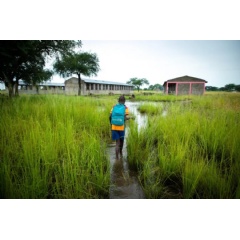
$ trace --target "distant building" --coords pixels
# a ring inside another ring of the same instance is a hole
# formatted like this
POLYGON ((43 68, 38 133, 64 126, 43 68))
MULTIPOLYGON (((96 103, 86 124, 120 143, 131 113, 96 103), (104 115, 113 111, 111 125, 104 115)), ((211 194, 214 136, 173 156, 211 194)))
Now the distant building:
MULTIPOLYGON (((30 94, 59 94, 74 95, 78 95, 78 78, 73 77, 62 83, 46 82, 37 84, 37 86, 30 84, 26 83, 20 79, 19 81, 18 90, 20 95, 21 93, 30 94)), ((102 94, 125 94, 127 95, 132 93, 133 89, 133 85, 115 82, 105 81, 100 80, 82 79, 81 84, 81 95, 89 95, 93 94, 97 95, 102 94)))
POLYGON ((64 83, 57 83, 49 82, 39 83, 37 86, 26 83, 24 81, 20 80, 19 79, 18 89, 20 90, 18 90, 21 95, 21 93, 32 94, 64 94, 65 92, 65 87, 64 83))
POLYGON ((165 81, 163 85, 165 94, 184 95, 192 95, 190 94, 196 95, 200 95, 204 94, 205 90, 205 83, 207 83, 207 81, 202 79, 189 76, 184 76, 180 77, 172 79, 165 81))
MULTIPOLYGON (((133 85, 129 84, 107 81, 100 80, 82 79, 81 84, 81 95, 88 95, 95 94, 97 95, 102 94, 131 94, 133 90, 133 85)), ((70 95, 77 95, 78 93, 78 78, 74 77, 71 78, 65 81, 65 94, 70 95)))

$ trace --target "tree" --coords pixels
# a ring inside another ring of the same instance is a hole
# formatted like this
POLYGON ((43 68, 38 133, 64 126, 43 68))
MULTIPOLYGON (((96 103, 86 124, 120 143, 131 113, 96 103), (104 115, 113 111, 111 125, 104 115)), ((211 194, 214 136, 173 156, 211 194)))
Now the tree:
POLYGON ((150 90, 154 90, 154 86, 152 85, 150 85, 148 89, 150 90))
POLYGON ((235 86, 237 85, 230 83, 232 84, 229 84, 225 85, 226 92, 227 91, 235 91, 235 86))
POLYGON ((30 82, 35 84, 44 80, 46 80, 46 76, 50 76, 50 70, 44 70, 45 62, 48 57, 58 57, 74 50, 75 47, 81 47, 81 41, 50 40, 10 40, 5 40, 0 42, 0 82, 4 82, 8 89, 10 98, 16 95, 18 87, 18 81, 21 79, 28 83, 30 82))
POLYGON ((219 90, 220 91, 226 91, 228 90, 224 87, 220 87, 219 90))
POLYGON ((205 87, 206 91, 215 91, 219 90, 218 87, 211 86, 207 86, 205 87))
POLYGON ((240 85, 236 85, 235 88, 236 91, 240 92, 240 85))
POLYGON ((93 75, 97 75, 98 71, 100 70, 99 65, 99 60, 96 54, 95 53, 81 52, 79 53, 73 53, 66 55, 63 56, 62 59, 58 58, 53 67, 55 71, 64 77, 67 77, 73 75, 71 74, 76 74, 78 77, 78 95, 81 95, 81 75, 87 76, 89 77, 93 75))
POLYGON ((163 86, 159 84, 155 84, 154 86, 153 84, 153 90, 163 90, 163 86))
POLYGON ((149 83, 147 79, 143 78, 139 79, 135 77, 136 78, 131 78, 128 82, 127 80, 127 84, 131 84, 135 86, 139 92, 141 86, 145 84, 148 85, 149 85, 149 83))
MULTIPOLYGON (((37 90, 37 94, 39 90, 39 86, 38 84, 45 81, 49 80, 52 77, 53 73, 51 70, 43 69, 41 67, 39 68, 38 69, 37 66, 33 66, 37 68, 34 69, 31 68, 27 70, 29 70, 29 74, 26 70, 25 75, 26 73, 25 77, 24 74, 21 79, 24 79, 24 82, 35 86, 37 90)), ((18 89, 15 90, 15 95, 18 95, 18 89)))

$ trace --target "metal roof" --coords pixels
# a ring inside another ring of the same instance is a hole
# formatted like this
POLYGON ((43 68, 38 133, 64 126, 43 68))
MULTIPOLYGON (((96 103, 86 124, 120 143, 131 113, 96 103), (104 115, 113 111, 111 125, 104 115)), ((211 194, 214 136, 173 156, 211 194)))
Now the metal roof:
MULTIPOLYGON (((99 80, 87 79, 83 78, 81 79, 87 83, 95 83, 99 84, 118 85, 129 86, 133 86, 132 84, 128 84, 120 82, 108 81, 103 80, 99 80)), ((71 79, 75 79, 78 80, 78 78, 72 77, 72 78, 65 80, 67 81, 71 79)))
POLYGON ((133 86, 130 84, 123 83, 110 81, 98 80, 84 79, 83 79, 86 83, 91 83, 106 84, 120 85, 129 86, 133 86))
MULTIPOLYGON (((130 86, 134 86, 132 84, 128 84, 119 82, 108 81, 100 80, 87 79, 83 78, 81 79, 87 83, 103 84, 114 85, 130 86)), ((43 82, 45 83, 40 83, 37 85, 42 86, 55 86, 64 87, 65 85, 65 83, 61 83, 47 82, 43 82)), ((19 85, 32 85, 27 83, 26 84, 23 80, 19 80, 19 85)), ((65 82, 71 79, 75 79, 78 80, 78 78, 73 77, 71 78, 66 80, 65 82)))
MULTIPOLYGON (((45 83, 40 83, 37 85, 42 86, 52 86, 63 87, 66 85, 64 83, 60 83, 48 82, 43 82, 45 83)), ((26 84, 23 80, 19 80, 19 85, 32 85, 27 83, 26 84)))

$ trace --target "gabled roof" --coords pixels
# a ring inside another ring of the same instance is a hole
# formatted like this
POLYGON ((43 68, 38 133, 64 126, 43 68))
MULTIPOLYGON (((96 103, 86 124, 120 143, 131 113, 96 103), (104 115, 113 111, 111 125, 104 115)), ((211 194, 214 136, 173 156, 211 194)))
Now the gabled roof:
POLYGON ((189 82, 187 81, 191 82, 195 82, 193 81, 198 82, 203 82, 207 83, 207 81, 203 79, 198 78, 189 76, 187 75, 180 77, 167 80, 168 81, 165 81, 163 85, 167 82, 189 82))
MULTIPOLYGON (((82 78, 83 81, 87 83, 94 83, 101 84, 116 85, 130 86, 134 86, 131 84, 129 84, 118 82, 109 81, 99 80, 88 79, 82 78)), ((65 82, 71 79, 79 80, 77 79, 79 78, 73 77, 71 78, 66 80, 65 82)))

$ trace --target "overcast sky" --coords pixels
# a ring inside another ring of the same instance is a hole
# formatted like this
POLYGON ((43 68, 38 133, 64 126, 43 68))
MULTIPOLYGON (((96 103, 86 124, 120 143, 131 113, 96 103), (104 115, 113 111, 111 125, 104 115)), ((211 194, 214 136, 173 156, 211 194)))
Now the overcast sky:
MULTIPOLYGON (((105 40, 82 40, 82 46, 81 51, 86 51, 96 53, 99 59, 100 70, 97 76, 89 77, 92 79, 121 82, 126 83, 129 79, 134 77, 141 78, 145 78, 149 81, 150 85, 159 84, 163 85, 166 80, 187 75, 203 79, 208 81, 207 86, 223 87, 227 84, 233 83, 239 86, 240 82, 240 41, 234 40, 171 40, 120 40, 122 41, 113 40, 109 41, 105 40)), ((65 79, 55 74, 51 81, 55 82, 64 82, 65 79)))
MULTIPOLYGON (((118 41, 114 40, 110 41, 100 40, 82 40, 83 45, 80 51, 86 51, 96 53, 99 59, 99 64, 101 69, 96 77, 94 76, 90 78, 92 79, 121 82, 126 83, 129 79, 134 77, 147 79, 151 85, 158 84, 163 84, 166 80, 182 76, 187 75, 203 79, 209 82, 205 85, 211 86, 222 87, 229 83, 240 84, 240 41, 222 40, 209 41, 203 40, 174 40, 170 41, 164 40, 124 40, 118 41)), ((62 82, 65 80, 57 76, 53 76, 53 82, 62 82)))
MULTIPOLYGON (((163 84, 166 80, 187 75, 203 79, 208 81, 207 86, 222 87, 229 83, 240 84, 240 38, 238 29, 239 15, 238 0, 219 1, 207 0, 196 1, 186 0, 181 1, 175 0, 162 1, 156 0, 140 1, 123 1, 116 3, 110 0, 89 0, 80 7, 85 10, 79 14, 79 8, 72 8, 70 2, 61 6, 48 1, 47 10, 41 0, 39 4, 36 12, 25 8, 26 14, 18 12, 18 5, 22 7, 22 2, 16 1, 14 10, 12 7, 12 1, 5 1, 5 8, 13 11, 12 16, 18 16, 17 21, 11 18, 3 26, 1 37, 5 39, 18 39, 31 40, 46 39, 82 40, 83 45, 80 51, 90 51, 97 54, 101 70, 92 79, 121 82, 126 83, 129 79, 134 77, 147 79, 151 85, 157 84, 163 84), (57 23, 41 16, 42 11, 53 19, 58 19, 57 23), (34 27, 29 28, 30 18, 34 19, 34 27)), ((52 78, 52 82, 64 82, 64 79, 56 75, 52 78)), ((8 16, 8 11, 4 11, 1 17, 3 22, 8 16)))

